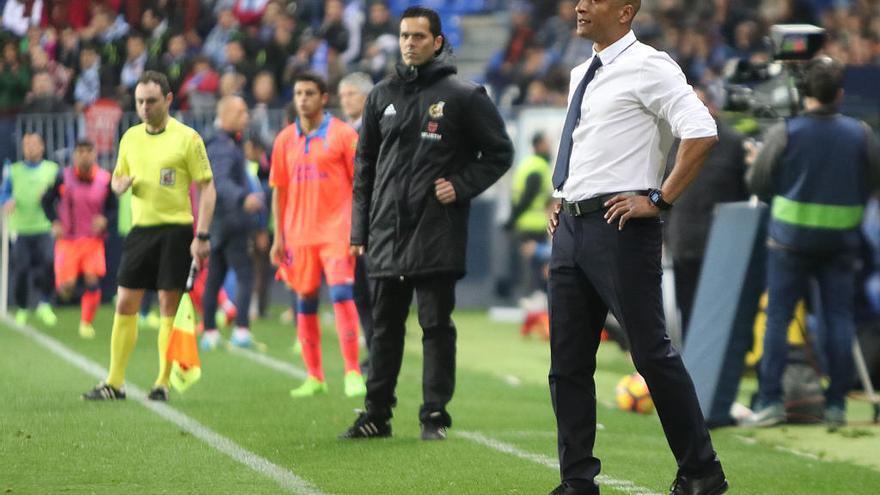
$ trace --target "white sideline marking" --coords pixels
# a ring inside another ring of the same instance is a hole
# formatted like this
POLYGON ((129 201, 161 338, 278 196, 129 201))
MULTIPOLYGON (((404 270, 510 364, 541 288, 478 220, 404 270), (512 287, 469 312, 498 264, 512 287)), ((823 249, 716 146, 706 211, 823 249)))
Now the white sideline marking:
POLYGON ((522 384, 522 380, 515 376, 511 374, 506 374, 501 377, 504 382, 508 385, 512 387, 518 387, 522 384))
MULTIPOLYGON (((555 470, 559 469, 558 461, 550 457, 541 454, 537 454, 524 451, 512 445, 490 437, 478 432, 471 432, 460 431, 455 433, 455 435, 491 449, 523 459, 555 470)), ((596 480, 604 485, 623 492, 630 495, 661 495, 648 489, 639 486, 628 480, 622 480, 603 475, 599 475, 596 480)))
MULTIPOLYGON (((794 455, 800 457, 815 461, 824 462, 830 462, 831 460, 823 458, 816 454, 776 445, 778 446, 773 446, 774 450, 794 455)), ((735 435, 734 437, 746 444, 751 445, 759 444, 757 440, 753 438, 740 435, 735 435)))
POLYGON ((789 453, 796 456, 808 459, 815 461, 825 461, 821 458, 819 456, 814 454, 780 446, 774 446, 774 449, 778 451, 783 452, 789 453))
MULTIPOLYGON (((127 396, 153 412, 204 442, 214 449, 224 454, 254 471, 273 480, 288 492, 300 495, 327 495, 302 478, 262 457, 240 446, 230 439, 219 434, 183 413, 163 403, 148 400, 145 393, 134 385, 126 385, 127 396)), ((99 380, 103 380, 108 372, 98 364, 82 355, 68 348, 58 341, 28 326, 20 326, 4 315, 1 320, 12 329, 36 342, 77 368, 99 380)))
POLYGON ((259 364, 292 377, 304 380, 308 378, 307 372, 291 364, 251 350, 239 348, 231 345, 227 347, 231 353, 239 355, 259 364))

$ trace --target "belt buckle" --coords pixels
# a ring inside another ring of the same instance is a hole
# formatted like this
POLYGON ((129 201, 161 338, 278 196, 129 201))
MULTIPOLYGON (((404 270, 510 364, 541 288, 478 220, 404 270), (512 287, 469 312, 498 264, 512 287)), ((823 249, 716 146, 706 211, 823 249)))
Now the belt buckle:
POLYGON ((574 212, 574 216, 578 217, 582 215, 580 207, 580 202, 573 202, 575 203, 571 203, 573 207, 574 212))

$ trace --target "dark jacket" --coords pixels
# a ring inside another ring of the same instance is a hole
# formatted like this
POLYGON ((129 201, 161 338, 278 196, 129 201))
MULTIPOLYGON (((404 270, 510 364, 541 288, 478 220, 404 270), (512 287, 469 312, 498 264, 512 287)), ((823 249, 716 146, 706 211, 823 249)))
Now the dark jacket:
MULTIPOLYGON (((744 137, 724 122, 716 119, 718 130, 719 143, 711 151, 700 173, 676 201, 674 206, 669 212, 666 225, 667 244, 673 257, 677 259, 702 259, 713 220, 716 203, 746 201, 749 197, 744 178, 746 172, 744 142, 744 137)), ((677 152, 677 145, 670 154, 670 159, 673 163, 677 152)))
POLYGON ((397 73, 378 84, 367 99, 357 152, 354 188, 351 244, 366 246, 370 277, 388 277, 448 273, 464 276, 469 206, 471 200, 499 179, 512 164, 513 150, 503 121, 482 87, 456 78, 456 68, 439 58, 419 68, 398 67, 397 73), (443 177, 453 184, 457 199, 453 204, 443 205, 436 199, 434 181, 443 177))
POLYGON ((212 239, 222 239, 234 235, 246 234, 255 227, 254 216, 245 212, 243 208, 244 199, 251 192, 247 176, 245 158, 242 144, 239 140, 223 130, 218 129, 206 142, 206 149, 213 173, 213 178, 217 194, 214 217, 211 226, 212 239))

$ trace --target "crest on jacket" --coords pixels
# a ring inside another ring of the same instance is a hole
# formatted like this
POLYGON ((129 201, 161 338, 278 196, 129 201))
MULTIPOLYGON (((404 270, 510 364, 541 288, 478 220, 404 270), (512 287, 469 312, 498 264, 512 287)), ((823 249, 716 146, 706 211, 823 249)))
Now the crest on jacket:
POLYGON ((433 119, 441 119, 444 115, 444 110, 445 104, 444 100, 434 104, 429 107, 429 117, 433 119))

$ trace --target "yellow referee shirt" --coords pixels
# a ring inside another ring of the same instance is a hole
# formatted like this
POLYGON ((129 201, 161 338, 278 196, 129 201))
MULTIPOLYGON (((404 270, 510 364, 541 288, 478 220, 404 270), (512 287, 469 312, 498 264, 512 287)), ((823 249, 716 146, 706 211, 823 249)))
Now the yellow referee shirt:
POLYGON ((190 196, 190 187, 193 182, 204 182, 213 177, 203 140, 196 131, 171 117, 162 133, 148 134, 144 123, 129 128, 120 140, 118 157, 114 175, 133 177, 131 210, 133 226, 151 226, 167 224, 193 224, 193 217, 190 196))

